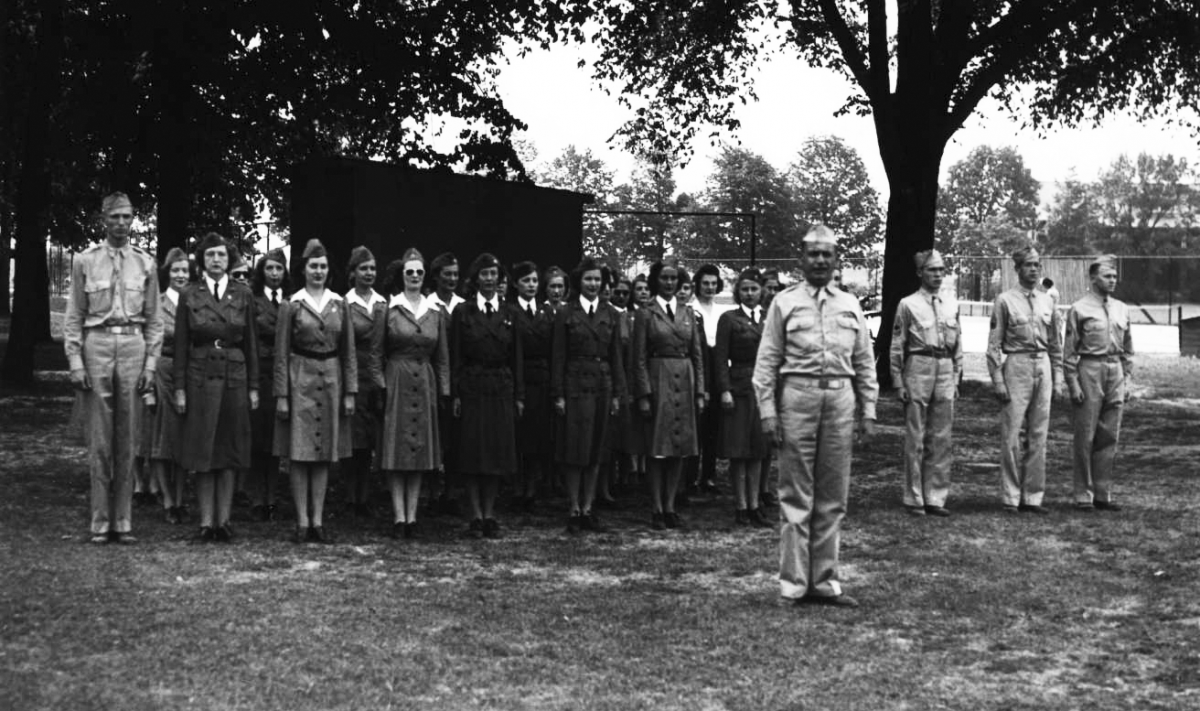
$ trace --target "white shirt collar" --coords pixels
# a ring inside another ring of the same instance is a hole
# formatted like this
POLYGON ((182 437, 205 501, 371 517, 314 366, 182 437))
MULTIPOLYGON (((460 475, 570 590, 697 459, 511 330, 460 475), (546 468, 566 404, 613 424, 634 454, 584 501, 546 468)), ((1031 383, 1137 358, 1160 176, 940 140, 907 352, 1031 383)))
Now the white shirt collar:
POLYGON ((665 310, 671 309, 673 313, 676 309, 676 298, 673 296, 669 301, 663 299, 660 295, 655 297, 660 306, 665 310))
POLYGON ((313 308, 316 313, 321 314, 330 301, 338 300, 342 300, 342 297, 329 289, 325 289, 319 303, 314 300, 312 296, 308 293, 307 289, 302 287, 290 298, 290 302, 298 302, 302 301, 306 302, 313 308))
POLYGON ((172 287, 168 287, 166 291, 165 290, 165 295, 171 302, 174 306, 178 305, 179 292, 172 287))
POLYGON ((761 320, 762 308, 760 304, 752 309, 743 304, 739 306, 745 314, 755 320, 761 320))
POLYGON ((215 281, 206 273, 204 277, 211 293, 216 296, 219 290, 223 297, 226 292, 226 288, 230 279, 226 273, 220 279, 215 281))
POLYGON ((278 293, 279 299, 283 297, 282 287, 273 289, 270 287, 263 285, 263 295, 269 300, 274 300, 276 293, 278 293))
POLYGON ((424 314, 433 309, 438 307, 440 300, 436 301, 432 301, 427 297, 420 300, 415 310, 413 308, 406 295, 403 292, 392 296, 388 304, 388 308, 400 307, 405 309, 410 312, 415 320, 419 320, 424 314))
POLYGON ((486 299, 480 294, 476 294, 477 305, 480 311, 486 312, 486 304, 491 303, 495 311, 499 311, 499 302, 498 293, 493 295, 493 296, 490 300, 486 299))
POLYGON ((443 301, 436 291, 431 291, 426 297, 426 299, 432 307, 445 307, 448 313, 452 313, 454 309, 458 304, 462 303, 466 300, 456 294, 452 294, 449 304, 443 301))
POLYGON ((599 303, 599 297, 592 301, 588 301, 581 293, 578 298, 581 306, 585 312, 594 307, 598 307, 599 303))
POLYGON ((526 299, 518 295, 518 304, 522 311, 528 311, 531 307, 535 313, 538 311, 538 306, 535 299, 526 299))
POLYGON ((361 306, 369 312, 373 309, 374 304, 379 303, 387 303, 386 299, 378 293, 372 290, 371 295, 367 301, 363 300, 353 288, 345 296, 345 300, 351 304, 357 304, 361 306))

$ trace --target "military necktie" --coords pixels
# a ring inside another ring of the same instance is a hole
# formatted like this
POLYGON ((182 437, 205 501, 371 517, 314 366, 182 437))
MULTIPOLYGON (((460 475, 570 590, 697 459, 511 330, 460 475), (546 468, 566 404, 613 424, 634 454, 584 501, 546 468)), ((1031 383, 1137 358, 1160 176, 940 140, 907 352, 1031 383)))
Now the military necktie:
POLYGON ((674 312, 669 303, 666 306, 666 313, 668 320, 673 322, 675 319, 674 312))
POLYGON ((485 301, 486 315, 491 316, 494 311, 494 307, 490 301, 485 301))
POLYGON ((274 305, 279 305, 279 289, 271 289, 271 300, 274 305))
POLYGON ((931 295, 931 303, 933 310, 938 342, 934 346, 940 348, 944 346, 943 337, 943 326, 941 322, 938 306, 939 298, 935 295, 931 295))
POLYGON ((527 312, 530 318, 535 318, 535 312, 533 307, 532 302, 527 305, 527 312))

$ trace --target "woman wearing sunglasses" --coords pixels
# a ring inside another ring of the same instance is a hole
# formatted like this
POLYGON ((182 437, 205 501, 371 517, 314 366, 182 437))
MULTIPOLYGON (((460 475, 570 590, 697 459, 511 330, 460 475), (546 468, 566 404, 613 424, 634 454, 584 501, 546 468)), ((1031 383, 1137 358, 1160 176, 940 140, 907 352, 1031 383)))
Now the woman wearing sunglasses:
POLYGON ((386 472, 394 510, 394 521, 391 534, 393 538, 414 538, 417 534, 417 512, 423 473, 439 468, 442 463, 441 435, 439 428, 438 408, 448 400, 450 393, 447 328, 449 316, 421 294, 426 262, 416 249, 408 249, 402 259, 389 263, 384 287, 389 297, 381 356, 385 385, 385 404, 380 450, 380 468, 386 472))

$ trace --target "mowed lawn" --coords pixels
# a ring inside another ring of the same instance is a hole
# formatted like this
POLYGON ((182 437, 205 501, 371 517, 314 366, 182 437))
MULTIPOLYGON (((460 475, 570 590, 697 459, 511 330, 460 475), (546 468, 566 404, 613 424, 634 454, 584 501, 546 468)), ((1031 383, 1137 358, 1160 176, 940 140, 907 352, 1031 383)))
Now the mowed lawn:
POLYGON ((910 519, 900 507, 901 409, 888 397, 880 405, 881 436, 871 449, 857 452, 842 551, 844 585, 864 604, 858 610, 783 607, 776 596, 776 532, 733 529, 730 496, 707 497, 684 509, 687 531, 652 533, 644 494, 625 491, 618 511, 606 513, 612 533, 567 538, 561 501, 551 500, 532 516, 503 510, 506 537, 496 541, 466 541, 457 518, 433 516, 421 541, 393 541, 383 536, 387 522, 334 518, 327 523, 337 545, 291 545, 288 522, 253 524, 239 508, 231 546, 193 545, 194 523, 170 527, 150 508, 135 508, 136 546, 85 545, 88 487, 82 448, 66 433, 72 397, 62 376, 47 377, 33 390, 0 395, 0 709, 937 709, 1200 709, 1200 442, 1200 364, 1193 360, 1143 358, 1118 457, 1120 513, 1077 513, 1070 508, 1070 438, 1066 407, 1056 402, 1050 444, 1049 517, 1001 515, 997 502, 997 406, 980 383, 967 382, 959 410, 951 519, 910 519))

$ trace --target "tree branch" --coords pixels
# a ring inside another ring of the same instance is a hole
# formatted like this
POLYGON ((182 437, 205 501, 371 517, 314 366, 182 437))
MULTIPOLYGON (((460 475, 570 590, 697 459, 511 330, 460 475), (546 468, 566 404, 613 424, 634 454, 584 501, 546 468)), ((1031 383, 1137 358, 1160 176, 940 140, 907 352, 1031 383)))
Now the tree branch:
MULTIPOLYGON (((832 36, 838 44, 847 65, 857 82, 874 104, 877 100, 862 48, 839 10, 836 0, 819 0, 820 9, 832 36)), ((793 11, 799 12, 795 6, 802 0, 792 0, 793 11)))

